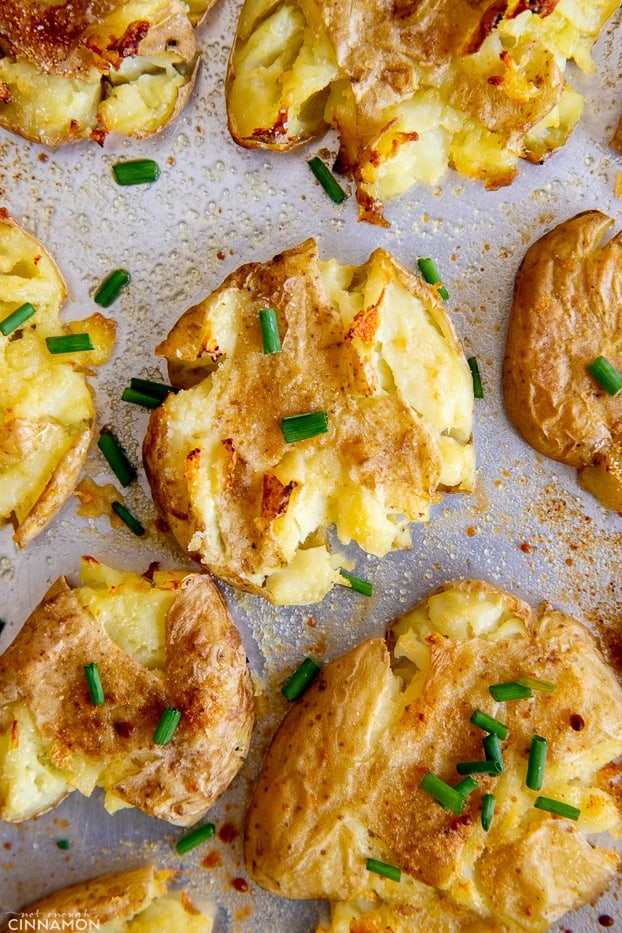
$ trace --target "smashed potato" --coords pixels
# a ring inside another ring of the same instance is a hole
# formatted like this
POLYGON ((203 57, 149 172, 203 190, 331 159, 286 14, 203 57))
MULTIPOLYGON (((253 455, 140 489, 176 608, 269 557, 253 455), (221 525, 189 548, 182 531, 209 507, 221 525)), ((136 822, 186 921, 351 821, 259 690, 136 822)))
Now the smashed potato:
POLYGON ((1 925, 2 933, 20 924, 22 929, 36 929, 31 924, 39 924, 38 928, 62 929, 51 925, 65 923, 67 929, 96 929, 102 933, 169 933, 211 933, 214 924, 210 910, 197 908, 186 895, 169 894, 167 882, 175 873, 156 869, 151 864, 142 868, 97 877, 54 892, 12 914, 13 923, 1 925))
POLYGON ((263 264, 249 263, 230 275, 215 292, 183 315, 156 352, 168 359, 171 383, 183 388, 152 413, 144 445, 144 460, 154 499, 183 549, 228 583, 283 605, 319 601, 340 577, 343 558, 331 552, 325 532, 332 522, 342 543, 354 541, 374 556, 409 546, 408 521, 427 521, 430 506, 446 491, 471 490, 474 480, 472 377, 451 322, 435 290, 380 248, 360 268, 319 259, 315 242, 311 239, 263 264), (285 440, 283 418, 316 412, 326 414, 326 431, 295 442, 285 440), (268 307, 276 313, 281 352, 264 353, 259 311, 268 307))
POLYGON ((158 132, 177 117, 190 97, 197 71, 198 57, 194 28, 215 0, 195 0, 190 6, 178 0, 88 0, 54 3, 44 0, 3 0, 0 10, 0 125, 33 141, 54 147, 83 138, 91 138, 101 143, 110 131, 142 138, 158 132))
POLYGON ((41 244, 11 219, 5 210, 0 210, 0 356, 3 374, 0 384, 0 523, 11 522, 15 530, 14 540, 21 548, 45 528, 74 489, 93 437, 95 415, 91 390, 87 382, 88 368, 106 362, 114 344, 115 324, 98 313, 83 321, 62 325, 58 316, 66 297, 65 286, 59 270, 41 244), (89 333, 94 350, 52 355, 45 338, 77 332, 89 333), (15 329, 5 322, 25 304, 34 308, 34 313, 15 329))
POLYGON ((238 144, 284 151, 335 126, 340 136, 337 170, 352 172, 356 185, 361 219, 385 225, 382 203, 401 194, 418 181, 436 183, 450 165, 465 177, 481 179, 489 189, 512 183, 520 157, 538 164, 566 142, 582 113, 583 96, 566 81, 565 68, 570 59, 588 73, 595 71, 590 49, 607 20, 619 5, 615 0, 509 0, 447 0, 432 3, 355 0, 344 16, 343 5, 332 0, 244 0, 229 66, 226 91, 230 132, 238 144))
POLYGON ((327 665, 309 689, 290 709, 269 748, 248 814, 245 843, 247 869, 254 880, 269 891, 290 898, 329 898, 333 903, 331 933, 418 933, 425 928, 440 933, 519 933, 544 931, 565 913, 598 896, 618 872, 619 853, 594 843, 591 834, 608 832, 618 840, 622 835, 622 816, 615 780, 621 766, 609 763, 622 753, 622 688, 602 658, 593 638, 579 622, 546 605, 535 611, 519 599, 489 584, 471 580, 444 585, 389 626, 387 639, 373 638, 327 665), (446 810, 420 783, 431 773, 453 788, 461 781, 458 763, 485 761, 484 730, 470 721, 477 709, 509 728, 507 738, 500 740, 501 774, 474 774, 475 789, 459 791, 460 806, 446 810), (540 790, 525 786, 532 736, 543 737, 549 743, 540 790), (494 701, 488 686, 530 677, 531 697, 494 701), (541 796, 578 809, 577 821, 533 806, 541 796), (366 866, 370 857, 402 871, 400 881, 384 877, 366 866), (488 832, 481 823, 483 794, 494 794, 496 803, 488 832))
POLYGON ((578 469, 580 484, 594 494, 604 506, 622 513, 622 393, 612 397, 590 373, 586 367, 601 355, 622 372, 622 314, 619 307, 622 290, 622 233, 603 243, 603 238, 615 221, 594 209, 574 216, 545 234, 529 248, 517 274, 503 365, 503 388, 505 409, 512 423, 531 446, 548 457, 578 469))
POLYGON ((149 577, 111 569, 88 557, 82 561, 83 586, 72 590, 63 578, 54 583, 0 660, 0 818, 16 823, 50 809, 74 788, 88 796, 97 785, 106 791, 105 806, 109 812, 131 805, 178 826, 189 826, 201 818, 233 779, 247 754, 254 718, 252 689, 243 648, 219 591, 207 575, 157 570, 149 577), (154 744, 154 733, 166 708, 181 712, 179 724, 167 744, 154 744), (105 701, 96 706, 91 698, 84 667, 97 664, 105 701))

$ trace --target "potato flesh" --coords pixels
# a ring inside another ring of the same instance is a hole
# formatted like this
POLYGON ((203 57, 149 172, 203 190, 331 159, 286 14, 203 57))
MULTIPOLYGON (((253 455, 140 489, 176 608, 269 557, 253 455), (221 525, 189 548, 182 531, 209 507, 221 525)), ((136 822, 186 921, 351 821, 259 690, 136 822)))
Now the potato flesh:
POLYGON ((57 508, 71 492, 92 432, 94 410, 90 391, 82 367, 100 364, 108 358, 114 341, 114 324, 97 314, 77 325, 60 325, 59 312, 65 297, 64 284, 57 268, 38 242, 10 221, 0 219, 0 321, 4 319, 26 302, 34 305, 35 313, 23 326, 7 336, 0 335, 0 360, 5 375, 0 386, 0 521, 11 521, 17 530, 16 540, 20 546, 45 527, 57 508), (83 354, 50 354, 44 341, 47 336, 91 330, 97 350, 83 354), (18 529, 25 523, 27 530, 22 541, 18 529), (49 488, 55 477, 58 489, 52 494, 49 488))
MULTIPOLYGON (((130 572, 118 572, 88 557, 82 561, 82 575, 85 585, 73 591, 81 604, 90 610, 116 643, 142 664, 156 670, 163 667, 165 655, 164 638, 165 616, 175 596, 175 583, 187 575, 182 572, 160 572, 155 576, 153 586, 143 577, 130 572)), ((103 765, 90 763, 85 757, 74 755, 62 772, 52 764, 43 738, 25 705, 16 703, 12 718, 18 723, 18 744, 11 744, 11 727, 0 738, 0 804, 7 820, 16 821, 27 819, 52 807, 66 794, 75 789, 88 796, 100 781, 109 785, 114 782, 103 774, 103 765)), ((108 809, 118 809, 117 798, 105 801, 108 809)))
POLYGON ((114 920, 99 926, 100 933, 169 933, 173 930, 177 933, 210 933, 213 929, 213 918, 203 913, 192 913, 186 910, 181 900, 173 895, 169 895, 155 899, 149 906, 133 917, 126 920, 114 920))
MULTIPOLYGON (((564 82, 566 62, 573 59, 587 73, 595 71, 590 49, 604 24, 617 7, 615 0, 603 0, 596 4, 583 0, 561 0, 548 15, 535 15, 529 11, 500 21, 475 53, 456 55, 448 61, 419 62, 415 53, 409 63, 410 84, 392 86, 380 68, 374 73, 373 54, 376 41, 389 43, 376 20, 369 27, 379 34, 368 36, 353 9, 351 36, 340 41, 326 27, 334 10, 323 2, 261 2, 246 0, 241 13, 229 70, 227 97, 230 128, 237 143, 285 150, 332 125, 339 129, 345 163, 353 168, 363 216, 371 220, 380 216, 382 203, 403 193, 417 180, 435 184, 450 166, 492 188, 511 183, 520 157, 539 162, 565 142, 582 114, 583 97, 564 82), (356 46, 371 49, 369 62, 358 65, 356 46), (324 112, 305 110, 321 90, 324 112), (346 92, 338 86, 344 81, 352 84, 346 92)), ((393 63, 386 57, 386 71, 402 66, 398 49, 393 63)), ((405 58, 409 55, 406 39, 401 39, 405 58)))

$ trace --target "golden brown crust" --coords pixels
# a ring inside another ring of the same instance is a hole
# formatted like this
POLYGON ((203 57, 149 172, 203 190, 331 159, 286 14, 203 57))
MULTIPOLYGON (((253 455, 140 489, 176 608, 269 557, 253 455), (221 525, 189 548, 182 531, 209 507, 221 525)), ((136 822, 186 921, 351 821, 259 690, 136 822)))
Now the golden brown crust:
POLYGON ((19 701, 27 706, 57 768, 67 768, 75 755, 101 767, 104 786, 127 803, 179 826, 190 825, 202 817, 238 771, 248 749, 253 722, 252 690, 244 651, 219 591, 206 575, 190 574, 181 583, 166 617, 166 661, 162 674, 143 667, 113 642, 87 609, 82 607, 62 577, 52 586, 0 660, 0 731, 11 727, 11 704, 19 701), (170 743, 162 746, 153 744, 153 735, 164 708, 179 708, 183 717, 170 743), (91 704, 83 666, 97 663, 107 699, 102 707, 91 704))
MULTIPOLYGON (((152 864, 137 869, 109 874, 78 883, 54 892, 28 905, 19 912, 20 920, 25 929, 27 923, 39 922, 44 925, 45 920, 56 917, 56 923, 62 922, 57 915, 66 915, 65 920, 70 923, 69 914, 73 917, 75 923, 88 923, 99 926, 110 921, 122 921, 130 918, 146 908, 156 898, 167 893, 166 881, 173 873, 164 871, 157 871, 152 864)), ((3 933, 11 928, 8 923, 0 928, 3 933)))
POLYGON ((618 370, 622 370, 622 313, 619 300, 622 293, 622 233, 602 242, 614 221, 599 211, 592 210, 581 213, 558 225, 534 243, 527 252, 517 274, 506 343, 503 370, 503 388, 505 409, 511 421, 528 443, 540 453, 581 470, 594 462, 598 455, 622 442, 622 394, 611 397, 589 373, 585 367, 602 355, 618 370))
MULTIPOLYGON (((622 716, 617 699, 622 693, 612 671, 606 667, 591 636, 577 621, 545 606, 536 611, 498 588, 476 581, 462 581, 436 590, 411 612, 434 612, 434 599, 442 594, 444 621, 460 616, 460 600, 500 606, 516 634, 496 640, 482 635, 458 639, 433 630, 421 643, 429 648, 429 664, 418 687, 402 686, 391 668, 401 669, 381 639, 372 639, 327 665, 305 695, 289 710, 270 747, 248 813, 245 849, 250 876, 269 891, 293 898, 327 897, 335 902, 365 897, 382 901, 393 920, 409 904, 416 908, 440 896, 459 913, 453 927, 445 914, 437 929, 467 931, 479 912, 484 924, 494 918, 502 929, 544 930, 560 914, 599 893, 615 873, 617 857, 589 846, 581 830, 532 809, 536 794, 522 785, 532 734, 544 735, 548 739, 547 778, 541 793, 551 796, 585 780, 589 788, 599 769, 622 748, 622 716), (459 780, 455 763, 482 759, 482 732, 469 722, 476 707, 506 722, 510 736, 503 744, 504 776, 478 776, 479 789, 470 794, 461 816, 442 809, 419 785, 428 771, 453 785, 459 780), (557 684, 552 694, 537 690, 531 701, 494 704, 487 686, 526 675, 557 684), (400 868, 410 876, 399 885, 376 889, 364 862, 369 854, 400 868), (497 794, 495 822, 487 835, 479 825, 482 793, 497 794), (574 873, 534 873, 534 864, 556 863, 575 856, 580 867, 574 873), (524 880, 511 875, 512 858, 530 868, 524 880), (503 847, 514 840, 512 853, 503 847)), ((389 642, 416 626, 409 612, 389 628, 389 642)), ((617 803, 610 797, 615 833, 622 825, 617 803)), ((406 919, 399 930, 419 930, 406 919)))

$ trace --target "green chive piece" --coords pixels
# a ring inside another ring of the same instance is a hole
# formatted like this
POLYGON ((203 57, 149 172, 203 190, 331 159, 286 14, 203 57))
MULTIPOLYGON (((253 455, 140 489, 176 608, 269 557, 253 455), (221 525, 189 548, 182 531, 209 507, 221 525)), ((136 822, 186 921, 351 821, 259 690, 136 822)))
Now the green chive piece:
POLYGON ((58 839, 56 842, 56 847, 62 850, 66 850, 70 849, 70 841, 67 839, 58 839))
POLYGON ((165 745, 170 742, 177 727, 181 719, 181 712, 175 708, 171 707, 166 707, 162 714, 153 736, 153 743, 159 745, 165 745))
POLYGON ((103 705, 105 701, 105 697, 97 663, 91 663, 84 666, 84 670, 90 695, 91 701, 94 706, 99 706, 103 705))
POLYGON ((267 355, 281 352, 282 348, 278 326, 278 320, 275 308, 264 308, 259 310, 259 319, 262 332, 263 348, 263 352, 267 355))
POLYGON ((534 690, 538 690, 546 692, 554 692, 556 685, 554 682, 545 681, 535 677, 527 676, 522 676, 516 679, 516 683, 534 690))
POLYGON ((442 283, 442 280, 436 268, 434 261, 430 258, 420 258, 418 261, 418 266, 426 282, 432 285, 441 285, 438 289, 438 293, 443 300, 446 300, 450 297, 446 288, 442 283))
POLYGON ((67 353, 82 352, 95 349, 90 336, 88 333, 79 333, 59 336, 54 336, 46 337, 45 339, 48 350, 51 354, 60 354, 67 353))
POLYGON ((503 723, 480 710, 476 709, 472 715, 470 720, 475 726, 495 735, 501 740, 505 740, 509 734, 509 728, 503 723))
POLYGON ((499 773, 503 773, 504 767, 500 743, 498 736, 493 733, 490 733, 484 737, 483 744, 486 760, 497 764, 499 768, 499 773))
POLYGON ((299 698, 302 694, 310 685, 320 672, 320 666, 313 659, 306 657, 300 665, 283 686, 281 691, 288 700, 293 701, 299 698))
POLYGON ((441 779, 429 771, 423 778, 419 786, 428 793, 444 807, 460 816, 465 806, 466 799, 465 795, 461 793, 441 779))
POLYGON ((129 460, 118 440, 110 429, 105 428, 100 432, 100 436, 98 442, 98 446, 119 481, 123 486, 127 486, 132 481, 136 478, 137 474, 136 470, 129 460))
POLYGON ((16 309, 0 322, 0 333, 6 337, 18 328, 37 311, 30 303, 25 303, 16 309))
POLYGON ((622 389, 622 374, 603 356, 599 356, 586 367, 590 373, 606 391, 612 397, 616 396, 622 389))
POLYGON ((397 882, 401 881, 401 870, 399 867, 388 864, 373 858, 367 858, 366 862, 366 866, 368 870, 397 882))
POLYGON ((576 820, 579 818, 581 812, 580 809, 560 801, 550 798, 539 796, 534 803, 534 807, 569 819, 576 820))
POLYGON ((482 799, 481 822, 482 827, 485 831, 489 830, 494 812, 496 801, 495 794, 486 793, 482 799))
POLYGON ((154 161, 150 159, 139 159, 120 162, 113 165, 112 169, 115 180, 119 185, 126 186, 150 183, 158 180, 160 176, 160 170, 158 164, 154 161))
POLYGON ((316 178, 333 201, 338 204, 343 202, 347 196, 324 162, 318 157, 314 157, 307 162, 316 178))
POLYGON ((131 388, 162 400, 166 399, 169 394, 178 392, 179 390, 171 385, 135 377, 131 377, 130 384, 131 388))
POLYGON ((457 772, 462 775, 481 774, 491 775, 495 776, 501 774, 504 766, 496 760, 490 760, 480 761, 461 762, 456 765, 457 772))
POLYGON ((533 695, 531 688, 515 681, 496 684, 489 686, 489 691, 495 700, 501 702, 511 700, 531 698, 533 695))
POLYGON ((121 503, 115 500, 110 506, 115 513, 136 536, 141 537, 145 534, 145 528, 137 518, 121 503))
POLYGON ((326 412, 322 411, 316 411, 307 413, 285 417, 281 422, 281 429, 286 443, 295 443, 302 440, 308 439, 328 431, 328 416, 326 412))
POLYGON ((466 796, 473 791, 479 786, 477 781, 470 775, 468 775, 455 785, 454 789, 464 796, 466 796))
POLYGON ((94 301, 99 305, 106 308, 110 306, 119 296, 131 281, 131 277, 130 273, 122 269, 117 269, 111 273, 101 284, 96 291, 94 295, 94 301))
POLYGON ((479 371, 478 363, 476 357, 468 357, 467 362, 471 371, 473 386, 473 390, 474 398, 481 399, 484 397, 483 392, 483 388, 479 371))
POLYGON ((542 785, 548 744, 546 739, 538 735, 533 735, 531 739, 530 750, 528 762, 526 779, 525 783, 531 790, 540 790, 542 785))
POLYGON ((186 853, 205 841, 213 837, 216 828, 214 822, 208 822, 200 826, 183 836, 176 842, 175 847, 177 854, 182 855, 186 853))
POLYGON ((373 584, 358 577, 341 567, 339 572, 342 577, 349 582, 351 588, 355 591, 370 598, 373 594, 373 584))
POLYGON ((158 408, 162 403, 162 399, 156 397, 129 387, 123 390, 120 400, 139 405, 151 409, 158 408))

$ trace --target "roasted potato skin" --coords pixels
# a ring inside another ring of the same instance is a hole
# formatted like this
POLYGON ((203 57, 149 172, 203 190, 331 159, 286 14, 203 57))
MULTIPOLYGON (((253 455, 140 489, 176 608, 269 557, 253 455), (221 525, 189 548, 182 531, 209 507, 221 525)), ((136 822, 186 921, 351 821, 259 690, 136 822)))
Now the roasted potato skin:
POLYGON ((95 414, 92 391, 87 381, 90 367, 106 363, 114 344, 116 325, 98 313, 83 321, 61 324, 59 316, 67 295, 64 280, 55 262, 40 242, 0 208, 0 256, 2 260, 0 279, 0 319, 4 319, 24 303, 31 303, 36 311, 20 328, 6 336, 0 334, 0 351, 5 378, 0 391, 0 522, 13 524, 15 543, 21 548, 47 527, 75 487, 94 434, 95 414), (92 333, 95 350, 83 353, 54 356, 48 352, 44 341, 47 336, 84 331, 92 333))
POLYGON ((53 148, 88 137, 102 144, 109 132, 119 132, 145 139, 175 120, 189 100, 195 82, 199 60, 194 30, 213 4, 208 0, 196 0, 191 9, 179 0, 98 0, 94 3, 84 0, 52 6, 39 0, 6 0, 0 11, 0 49, 4 53, 0 63, 0 125, 31 140, 53 148), (125 114, 123 99, 117 108, 110 103, 124 84, 126 96, 130 87, 137 88, 132 105, 125 108, 133 114, 125 114), (152 90, 143 95, 140 89, 141 79, 145 88, 150 81, 152 90), (154 94, 158 72, 163 80, 154 94), (137 73, 125 75, 134 66, 137 73))
MULTIPOLYGON (((64 914, 86 918, 94 924, 101 925, 110 921, 127 919, 142 910, 155 898, 167 893, 167 879, 171 877, 171 872, 156 870, 152 864, 132 870, 117 872, 87 880, 56 891, 28 905, 20 911, 20 915, 31 915, 42 920, 64 914)), ((4 933, 12 928, 6 922, 0 929, 4 933)))
POLYGON ((323 536, 332 522, 344 544, 352 540, 377 555, 409 544, 394 517, 404 515, 411 521, 426 520, 428 509, 446 491, 470 491, 474 479, 472 433, 473 392, 470 374, 456 332, 434 289, 383 250, 376 250, 363 267, 322 266, 315 242, 310 240, 263 263, 249 263, 227 277, 218 290, 185 313, 155 352, 168 358, 170 381, 187 389, 170 398, 151 415, 143 447, 144 464, 155 502, 182 547, 220 579, 276 602, 317 602, 340 577, 323 536), (299 594, 280 596, 272 582, 309 554, 311 543, 322 562, 323 583, 307 599, 300 573, 299 594), (281 429, 282 418, 317 410, 328 413, 329 431, 296 444, 286 442, 281 429), (283 346, 280 353, 263 354, 258 313, 264 306, 276 309, 283 346), (375 359, 376 334, 386 327, 386 373, 375 359), (446 439, 459 461, 457 475, 446 475, 446 439), (411 376, 414 366, 420 373, 423 399, 414 400, 411 376), (420 334, 416 362, 404 349, 420 334), (349 277, 353 291, 333 284, 349 277), (430 399, 439 400, 443 428, 436 421, 436 402, 430 399), (403 342, 393 333, 405 323, 403 342), (348 316, 340 306, 357 303, 348 316), (452 377, 438 376, 443 367, 452 377))
MULTIPOLYGON (((118 646, 77 599, 63 577, 56 581, 0 659, 0 733, 11 729, 12 704, 24 703, 45 743, 50 762, 62 772, 77 757, 100 769, 100 784, 130 806, 179 826, 189 826, 200 819, 237 773, 247 752, 254 720, 252 689, 245 654, 220 592, 207 575, 189 574, 180 583, 166 615, 166 659, 162 673, 146 668, 118 646), (154 745, 153 734, 165 707, 179 708, 183 718, 168 745, 154 745), (84 673, 85 664, 97 663, 107 697, 102 707, 91 704, 84 673)), ((0 816, 6 820, 10 816, 3 804, 0 816)))
POLYGON ((353 173, 361 219, 386 227, 382 204, 406 190, 417 180, 436 184, 449 165, 466 177, 480 180, 491 190, 512 183, 520 158, 540 164, 566 142, 580 117, 584 100, 565 78, 565 60, 572 60, 588 73, 595 69, 589 50, 616 7, 615 0, 599 0, 587 10, 582 3, 475 0, 391 4, 355 0, 344 17, 341 4, 328 0, 246 0, 241 12, 228 70, 226 89, 229 129, 235 141, 244 147, 286 151, 334 127, 341 137, 335 170, 353 173))
MULTIPOLYGON (((544 735, 549 743, 543 795, 567 796, 577 774, 588 824, 592 807, 604 806, 605 766, 622 747, 622 714, 617 700, 622 694, 614 673, 606 666, 591 635, 579 622, 546 605, 534 611, 523 601, 483 581, 463 580, 440 587, 389 626, 386 639, 374 638, 327 664, 305 694, 289 709, 270 746, 248 812, 245 839, 246 865, 252 879, 271 892, 293 898, 325 898, 359 905, 360 924, 350 928, 418 933, 423 917, 438 931, 517 930, 544 931, 564 911, 572 909, 600 892, 617 873, 617 853, 592 850, 580 827, 532 810, 536 793, 525 788, 524 777, 531 735, 544 735), (460 817, 441 807, 419 786, 427 771, 454 785, 458 782, 455 763, 482 758, 482 732, 469 722, 476 707, 508 724, 510 737, 502 743, 505 766, 503 777, 478 776, 479 788, 469 796, 460 817), (555 690, 524 703, 492 704, 488 686, 527 674, 556 684, 555 690), (475 636, 467 634, 480 606, 499 612, 500 625, 513 634, 496 638, 487 622, 475 636), (368 855, 402 869, 401 883, 388 882, 365 870, 368 855), (488 834, 480 826, 481 793, 496 793, 495 817, 488 834), (416 665, 409 674, 404 652, 413 631, 417 631, 416 665), (579 868, 571 874, 546 867, 576 860, 579 868), (526 870, 522 879, 512 869, 521 860, 526 870), (423 618, 436 620, 429 631, 421 627, 423 618), (586 724, 575 732, 574 721, 586 724)), ((609 828, 616 837, 622 832, 622 818, 613 787, 607 801, 609 828)), ((350 929, 346 922, 330 930, 350 929)))
MULTIPOLYGON (((610 452, 614 457, 622 441, 622 393, 612 398, 588 372, 586 366, 602 354, 618 371, 622 370, 622 233, 602 242, 615 221, 598 210, 590 210, 570 218, 546 233, 529 248, 517 273, 506 341, 503 368, 503 394, 506 413, 518 432, 539 453, 582 471, 590 469, 610 452)), ((618 508, 622 510, 622 486, 618 508)))

